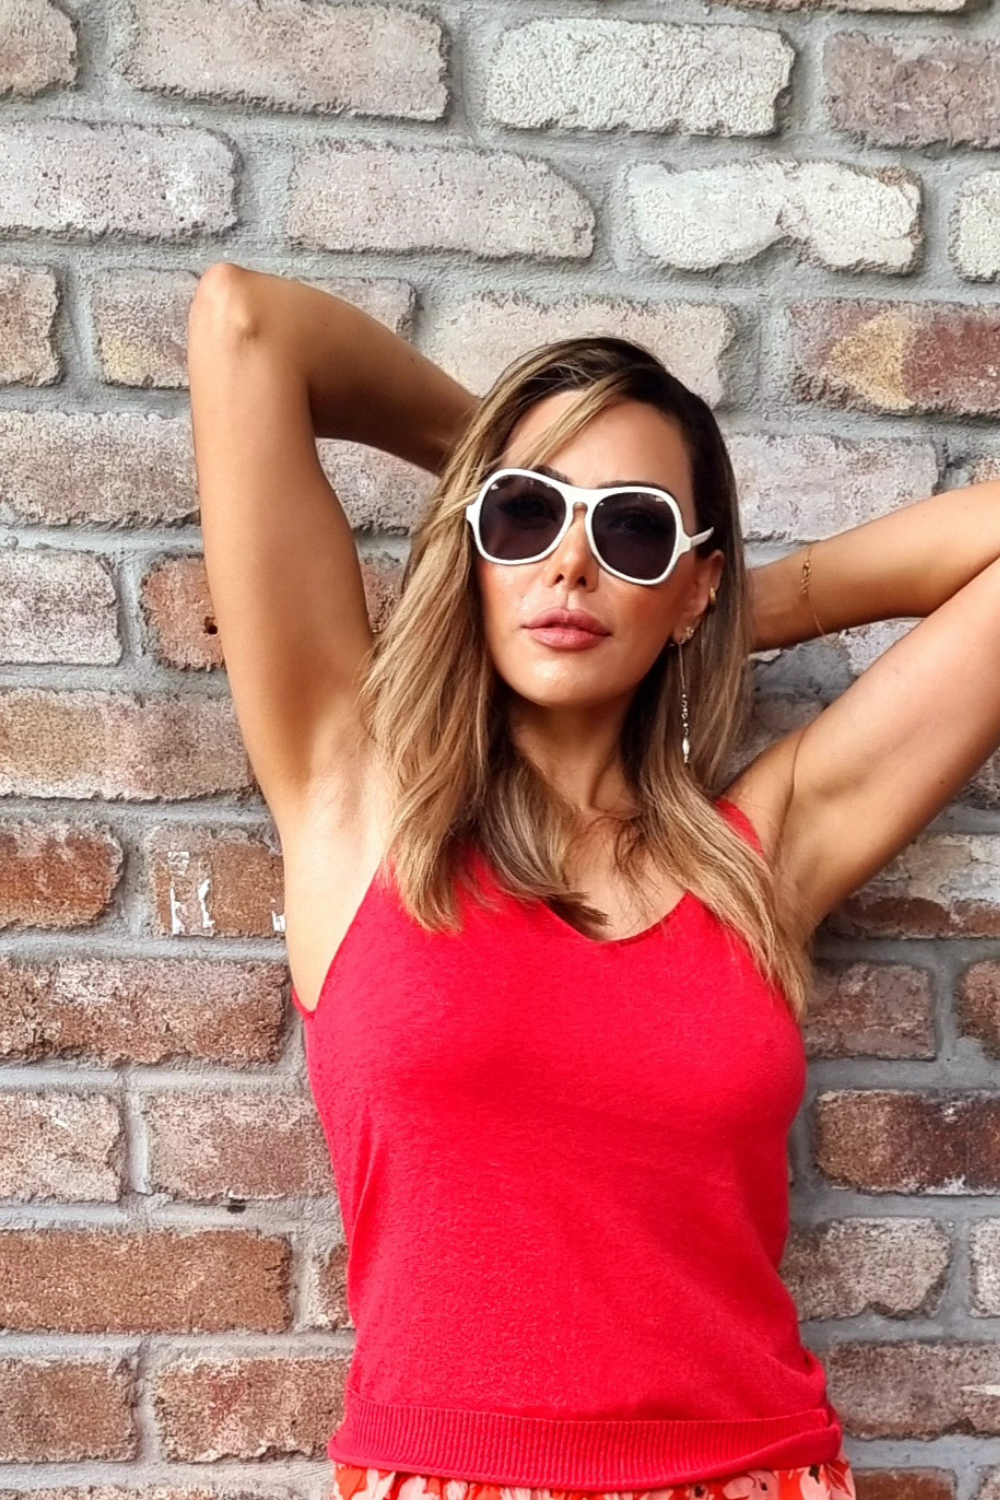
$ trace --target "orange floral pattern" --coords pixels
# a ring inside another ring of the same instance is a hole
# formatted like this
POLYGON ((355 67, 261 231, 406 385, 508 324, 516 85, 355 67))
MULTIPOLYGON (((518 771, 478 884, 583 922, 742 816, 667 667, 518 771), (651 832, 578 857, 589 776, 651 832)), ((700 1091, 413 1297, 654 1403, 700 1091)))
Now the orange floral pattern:
POLYGON ((606 1492, 517 1487, 334 1463, 334 1500, 857 1500, 854 1480, 848 1460, 842 1451, 834 1460, 808 1466, 775 1470, 755 1468, 741 1475, 644 1490, 606 1492))

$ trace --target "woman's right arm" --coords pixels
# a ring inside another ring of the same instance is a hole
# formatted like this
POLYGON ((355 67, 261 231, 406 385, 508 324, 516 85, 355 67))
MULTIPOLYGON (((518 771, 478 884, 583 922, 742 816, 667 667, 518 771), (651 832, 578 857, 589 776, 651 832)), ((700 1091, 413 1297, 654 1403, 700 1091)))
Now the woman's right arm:
POLYGON ((368 443, 436 473, 479 401, 405 340, 352 304, 299 282, 220 262, 204 273, 192 302, 188 322, 188 363, 191 410, 206 571, 237 718, 255 776, 279 830, 305 809, 315 794, 349 797, 364 748, 356 706, 357 674, 372 641, 358 556, 350 525, 318 459, 317 436, 368 443))

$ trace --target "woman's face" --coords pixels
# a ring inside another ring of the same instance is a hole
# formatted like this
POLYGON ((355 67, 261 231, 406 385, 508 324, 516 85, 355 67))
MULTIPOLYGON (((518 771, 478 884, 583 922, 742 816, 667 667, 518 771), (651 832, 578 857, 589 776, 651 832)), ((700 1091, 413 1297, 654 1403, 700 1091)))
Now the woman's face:
MULTIPOLYGON (((487 644, 498 673, 518 695, 541 706, 582 708, 606 702, 634 690, 671 639, 681 641, 690 625, 697 626, 708 602, 709 588, 719 582, 725 555, 718 550, 705 559, 686 552, 663 584, 643 585, 620 579, 599 565, 588 544, 583 505, 578 505, 566 535, 554 551, 538 562, 513 565, 491 563, 474 550, 474 563, 481 594, 487 644), (529 626, 543 611, 556 607, 582 610, 595 617, 606 632, 584 649, 568 649, 529 626)), ((573 484, 593 488, 640 481, 667 489, 679 502, 688 534, 697 530, 690 466, 679 423, 646 403, 627 400, 601 411, 540 468, 573 484)), ((496 466, 523 466, 521 457, 535 437, 580 396, 569 390, 543 399, 520 420, 496 466)))

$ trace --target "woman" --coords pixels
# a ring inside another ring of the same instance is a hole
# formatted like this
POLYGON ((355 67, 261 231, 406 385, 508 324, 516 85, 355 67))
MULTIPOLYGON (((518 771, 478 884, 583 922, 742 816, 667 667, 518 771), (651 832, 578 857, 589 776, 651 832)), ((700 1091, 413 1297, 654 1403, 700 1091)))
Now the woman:
POLYGON ((786 1136, 806 1087, 800 1021, 808 988, 808 943, 820 920, 915 838, 1000 743, 1000 491, 988 484, 929 498, 747 574, 730 462, 711 410, 640 347, 612 338, 569 339, 516 360, 481 402, 366 312, 302 284, 221 263, 203 276, 188 322, 191 399, 207 569, 239 724, 284 850, 288 954, 316 1103, 328 1135, 350 1254, 347 1300, 357 1331, 341 1424, 328 1445, 341 1497, 466 1500, 502 1489, 829 1500, 855 1493, 820 1361, 800 1344, 796 1309, 777 1271, 788 1229, 786 1136), (747 718, 748 653, 880 618, 927 616, 806 727, 783 736, 721 787, 747 718), (316 435, 379 446, 437 475, 389 623, 374 643, 351 529, 316 457, 316 435))

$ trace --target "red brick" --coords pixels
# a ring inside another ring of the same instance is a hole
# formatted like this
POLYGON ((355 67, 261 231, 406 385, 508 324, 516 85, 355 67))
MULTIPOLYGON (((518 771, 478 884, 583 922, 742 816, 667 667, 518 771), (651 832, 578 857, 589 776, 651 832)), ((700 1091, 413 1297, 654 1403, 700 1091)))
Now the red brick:
POLYGON ((111 1068, 125 1063, 156 1064, 188 1058, 238 1068, 277 1062, 282 1052, 289 1009, 287 964, 188 959, 67 958, 50 965, 22 965, 0 958, 0 1057, 40 1060, 48 1057, 83 1058, 111 1068))
POLYGON ((923 1093, 913 1090, 871 1089, 844 1089, 825 1092, 815 1102, 816 1167, 835 1185, 867 1192, 936 1193, 952 1196, 1000 1191, 1000 1097, 982 1090, 923 1093))
POLYGON ((934 988, 930 972, 909 965, 862 962, 817 962, 814 969, 814 985, 803 1031, 809 1057, 874 1056, 888 1058, 933 1058, 938 1054, 934 1028, 934 988))
POLYGON ((123 849, 109 829, 59 820, 45 822, 26 820, 0 822, 0 928, 68 929, 92 924, 108 911, 123 870, 123 849))
POLYGON ((813 1226, 795 1226, 790 1235, 781 1265, 781 1274, 796 1302, 801 1319, 843 1318, 871 1312, 890 1317, 932 1314, 937 1310, 949 1270, 951 1243, 946 1226, 923 1219, 885 1218, 854 1218, 830 1221, 813 1226))
POLYGON ((1000 414, 1000 375, 995 356, 1000 330, 1000 309, 987 305, 931 304, 876 301, 823 300, 792 305, 789 311, 793 363, 792 388, 798 399, 857 409, 903 414, 933 411, 957 417, 1000 414))
POLYGON ((350 1362, 348 1358, 298 1358, 286 1353, 279 1357, 218 1360, 198 1359, 178 1360, 158 1370, 153 1382, 153 1402, 163 1451, 171 1461, 210 1462, 229 1457, 258 1460, 296 1454, 322 1459, 331 1432, 342 1418, 343 1388, 350 1362))
MULTIPOLYGON (((63 373, 63 363, 55 342, 55 321, 59 300, 59 288, 54 274, 46 267, 3 265, 0 269, 0 384, 21 383, 32 386, 49 385, 60 379, 63 373)), ((3 42, 0 34, 0 74, 3 67, 3 42)))
POLYGON ((105 559, 98 554, 57 550, 51 547, 20 547, 0 550, 0 661, 11 663, 52 663, 113 665, 121 661, 122 650, 118 629, 118 606, 113 573, 105 559))
POLYGON ((0 1230, 0 1324, 11 1330, 80 1333, 218 1332, 228 1330, 275 1332, 289 1328, 291 1319, 289 1298, 290 1248, 286 1239, 247 1231, 210 1229, 188 1232, 160 1229, 127 1233, 112 1230, 47 1228, 43 1230, 0 1230))
POLYGON ((68 1202, 117 1202, 124 1187, 125 1159, 125 1136, 120 1104, 115 1098, 95 1093, 78 1094, 59 1089, 31 1091, 16 1090, 0 1093, 0 1139, 5 1143, 0 1158, 0 1198, 24 1201, 44 1199, 68 1202))
MULTIPOLYGON (((78 1462, 86 1459, 117 1461, 132 1459, 138 1456, 138 1437, 132 1408, 136 1393, 136 1371, 129 1359, 75 1360, 70 1358, 28 1359, 9 1357, 0 1360, 0 1463, 78 1462)), ((15 1493, 36 1495, 42 1492, 33 1489, 15 1493)))
POLYGON ((250 790, 253 778, 230 698, 152 695, 142 701, 120 693, 85 690, 59 691, 29 688, 0 691, 0 736, 5 752, 0 772, 0 794, 32 797, 170 799, 250 790))
POLYGON ((301 0, 256 0, 252 8, 235 0, 213 0, 208 7, 200 0, 137 0, 131 46, 122 61, 124 76, 136 87, 190 98, 265 104, 275 109, 425 120, 439 120, 446 108, 444 32, 438 19, 415 8, 387 4, 316 6, 301 0))
MULTIPOLYGON (((202 556, 167 557, 154 564, 141 583, 141 602, 150 654, 166 665, 177 668, 207 670, 224 666, 224 657, 202 556)), ((402 565, 389 555, 359 558, 370 620, 375 630, 382 628, 398 597, 402 565)))
POLYGON ((883 145, 924 145, 940 141, 952 147, 960 143, 989 148, 1000 145, 1000 46, 996 42, 922 37, 894 38, 843 30, 830 37, 824 51, 828 111, 835 126, 883 145))
POLYGON ((306 1292, 305 1320, 308 1326, 327 1329, 342 1328, 352 1330, 354 1326, 347 1303, 346 1289, 348 1254, 346 1243, 341 1241, 332 1246, 317 1250, 310 1265, 310 1283, 306 1292))
POLYGON ((162 935, 241 937, 283 937, 284 927, 283 863, 279 851, 264 840, 263 833, 240 827, 212 830, 190 825, 169 824, 152 830, 146 841, 148 876, 156 926, 162 935))
POLYGON ((956 1500, 956 1476, 947 1470, 909 1469, 861 1470, 852 1463, 852 1473, 855 1479, 857 1500, 956 1500))
POLYGON ((149 1142, 149 1190, 192 1201, 271 1199, 302 1195, 329 1197, 335 1191, 325 1137, 311 1098, 303 1094, 251 1091, 240 1093, 198 1090, 151 1095, 142 1106, 149 1142))
POLYGON ((996 1395, 983 1388, 1000 1385, 1000 1348, 995 1341, 962 1343, 936 1339, 925 1341, 908 1340, 885 1343, 842 1342, 825 1349, 823 1356, 831 1401, 841 1415, 848 1435, 859 1438, 930 1439, 950 1433, 995 1436, 1000 1432, 1000 1410, 996 1395))

